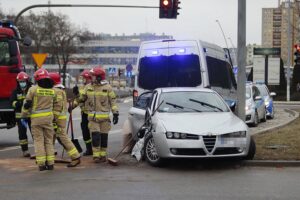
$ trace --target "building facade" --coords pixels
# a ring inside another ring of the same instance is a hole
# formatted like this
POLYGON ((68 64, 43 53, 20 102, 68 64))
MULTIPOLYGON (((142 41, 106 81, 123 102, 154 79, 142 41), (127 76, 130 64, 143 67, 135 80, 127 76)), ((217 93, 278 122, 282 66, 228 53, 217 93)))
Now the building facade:
MULTIPOLYGON (((279 1, 279 6, 276 8, 262 8, 262 47, 267 48, 281 48, 281 57, 286 64, 288 56, 288 6, 287 1, 279 1)), ((295 2, 291 2, 291 13, 290 17, 291 27, 291 32, 292 44, 295 44, 299 42, 299 7, 300 3, 297 1, 295 2)), ((290 59, 293 60, 293 54, 292 54, 290 59)), ((291 45, 292 51, 293 52, 293 45, 291 45)))

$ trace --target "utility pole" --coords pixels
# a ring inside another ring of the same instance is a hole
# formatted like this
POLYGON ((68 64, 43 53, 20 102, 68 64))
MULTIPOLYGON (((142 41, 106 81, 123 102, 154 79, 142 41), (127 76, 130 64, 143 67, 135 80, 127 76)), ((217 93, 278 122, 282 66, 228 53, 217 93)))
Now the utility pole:
POLYGON ((290 79, 291 75, 290 71, 291 61, 291 18, 290 20, 291 16, 291 4, 290 0, 287 1, 288 5, 288 28, 287 32, 288 31, 287 35, 288 41, 288 50, 287 67, 287 101, 290 101, 290 79))
POLYGON ((246 0, 237 0, 238 4, 238 37, 237 46, 238 50, 237 54, 238 64, 238 79, 237 90, 238 96, 237 111, 238 117, 244 121, 245 121, 245 105, 246 75, 246 0))
POLYGON ((234 54, 235 58, 235 63, 237 66, 238 61, 237 60, 237 54, 236 49, 233 43, 231 38, 229 36, 228 39, 230 42, 233 49, 234 54))

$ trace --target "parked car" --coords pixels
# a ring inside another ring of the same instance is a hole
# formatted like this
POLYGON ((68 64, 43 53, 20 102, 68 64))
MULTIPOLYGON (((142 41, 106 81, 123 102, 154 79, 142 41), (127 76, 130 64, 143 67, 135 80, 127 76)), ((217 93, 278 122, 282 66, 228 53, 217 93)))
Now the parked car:
POLYGON ((149 131, 144 137, 144 155, 146 160, 153 166, 159 166, 168 158, 204 158, 227 157, 238 157, 252 159, 255 153, 255 143, 251 138, 246 124, 233 113, 220 95, 211 89, 191 88, 187 87, 185 88, 160 88, 156 89, 152 92, 146 92, 140 95, 136 103, 129 111, 129 119, 132 129, 133 137, 137 139, 137 133, 144 124, 146 110, 151 119, 149 131))
POLYGON ((246 108, 245 106, 246 114, 246 123, 255 127, 257 126, 259 122, 265 122, 266 120, 266 108, 265 103, 257 86, 252 83, 246 83, 246 108))
POLYGON ((273 101, 273 97, 277 96, 275 92, 269 92, 269 91, 267 87, 264 83, 257 82, 256 85, 259 90, 264 101, 266 108, 267 116, 267 118, 272 119, 273 119, 275 115, 274 113, 275 113, 273 101))

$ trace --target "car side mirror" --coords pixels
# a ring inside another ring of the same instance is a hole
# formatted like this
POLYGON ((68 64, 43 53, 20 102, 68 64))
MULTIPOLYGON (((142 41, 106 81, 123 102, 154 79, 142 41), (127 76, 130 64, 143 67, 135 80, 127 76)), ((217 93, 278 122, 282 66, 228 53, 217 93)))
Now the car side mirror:
POLYGON ((275 97, 276 95, 276 93, 275 92, 271 92, 270 95, 271 97, 275 97))
POLYGON ((255 101, 259 101, 263 99, 262 98, 261 96, 256 96, 255 99, 255 101))
POLYGON ((25 36, 23 40, 23 45, 27 46, 31 46, 32 42, 32 40, 29 36, 25 36))
POLYGON ((231 111, 234 112, 235 112, 236 104, 235 102, 232 102, 229 107, 230 107, 231 111))

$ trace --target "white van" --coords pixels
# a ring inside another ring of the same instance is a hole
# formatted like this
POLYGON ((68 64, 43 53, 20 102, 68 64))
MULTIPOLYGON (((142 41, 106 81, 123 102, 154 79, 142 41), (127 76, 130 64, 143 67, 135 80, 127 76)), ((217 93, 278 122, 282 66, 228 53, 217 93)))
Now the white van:
POLYGON ((229 103, 236 102, 237 98, 236 90, 237 86, 228 55, 223 48, 216 45, 201 41, 193 40, 157 40, 155 41, 151 41, 143 42, 140 47, 137 63, 137 68, 135 72, 135 89, 133 93, 134 103, 137 99, 137 97, 145 91, 163 87, 197 87, 210 88, 216 91, 229 103))

